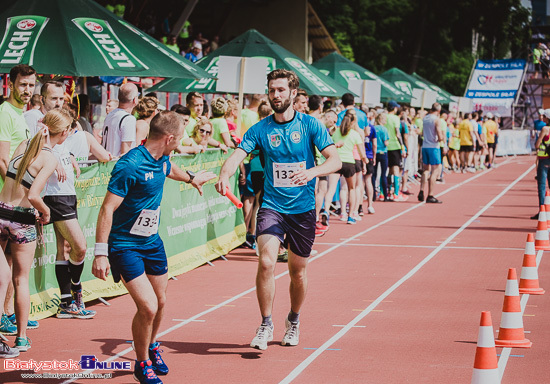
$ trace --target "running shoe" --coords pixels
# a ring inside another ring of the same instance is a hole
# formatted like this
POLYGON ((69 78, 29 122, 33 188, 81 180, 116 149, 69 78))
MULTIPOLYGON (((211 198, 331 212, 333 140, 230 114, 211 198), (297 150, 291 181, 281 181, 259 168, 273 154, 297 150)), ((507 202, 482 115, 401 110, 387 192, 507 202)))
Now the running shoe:
POLYGON ((395 195, 393 201, 398 202, 404 202, 408 200, 408 196, 405 196, 401 194, 400 194, 396 196, 395 195))
POLYGON ((341 215, 339 220, 343 222, 346 222, 348 220, 348 216, 347 214, 343 214, 341 215))
POLYGON ((418 201, 420 202, 424 202, 425 198, 424 196, 424 192, 421 190, 418 195, 418 201))
POLYGON ((539 213, 535 214, 535 215, 530 217, 531 220, 538 220, 539 213))
POLYGON ((436 179, 436 184, 445 184, 445 180, 443 178, 440 178, 436 179))
POLYGON ((24 352, 29 350, 30 349, 32 344, 31 340, 27 337, 16 337, 14 348, 18 349, 20 352, 24 352))
POLYGON ((71 304, 67 305, 63 303, 59 305, 56 317, 62 319, 70 319, 74 318, 79 319, 88 319, 93 318, 95 314, 93 314, 89 311, 85 309, 78 308, 74 301, 71 304))
POLYGON ((322 211, 320 215, 321 223, 322 224, 328 228, 329 224, 329 216, 326 211, 322 211))
POLYGON ((322 236, 325 234, 325 231, 321 230, 317 228, 315 230, 315 236, 321 237, 322 236))
POLYGON ((358 215, 361 216, 365 215, 364 214, 363 208, 362 204, 360 205, 359 206, 358 211, 358 215))
POLYGON ((350 216, 353 218, 357 221, 362 221, 362 217, 357 213, 354 213, 350 216))
POLYGON ((440 204, 443 202, 437 199, 433 196, 428 196, 426 200, 426 203, 429 203, 440 204))
POLYGON ((351 224, 352 225, 356 224, 356 220, 352 217, 348 217, 347 220, 347 224, 351 224))
POLYGON ((328 226, 324 225, 320 222, 316 222, 316 229, 320 230, 324 232, 326 232, 328 230, 328 226))
POLYGON ((9 359, 17 357, 20 353, 19 349, 15 348, 10 348, 5 342, 0 340, 0 359, 4 358, 5 359, 9 359))
POLYGON ((262 350, 266 350, 268 346, 268 342, 273 341, 273 334, 274 328, 272 324, 272 326, 264 325, 260 325, 256 332, 256 334, 250 345, 251 347, 256 348, 262 350))
POLYGON ((370 214, 374 214, 375 212, 374 208, 371 206, 370 205, 367 209, 367 212, 370 214))
POLYGON ((159 348, 160 344, 159 342, 154 342, 149 347, 149 358, 152 362, 153 369, 157 375, 168 375, 169 369, 163 360, 160 353, 164 351, 159 348))
MULTIPOLYGON (((31 320, 29 319, 27 323, 27 329, 35 329, 39 327, 39 325, 37 321, 31 320)), ((14 313, 11 315, 7 316, 10 322, 15 325, 17 324, 16 319, 15 313, 14 313)))
POLYGON ((155 372, 151 361, 150 360, 138 362, 137 360, 135 361, 134 376, 135 380, 142 384, 162 384, 162 382, 155 372))
POLYGON ((7 335, 15 335, 17 332, 17 327, 11 322, 6 314, 2 314, 1 318, 0 327, 0 333, 7 335))
POLYGON ((408 196, 412 195, 413 193, 407 190, 403 190, 401 193, 408 196))
MULTIPOLYGON (((85 305, 83 300, 82 289, 75 291, 71 291, 74 302, 79 309, 84 310, 86 310, 85 309, 85 305)), ((88 309, 86 311, 90 313, 94 316, 96 315, 96 311, 88 309)))
POLYGON ((285 321, 285 326, 286 328, 284 336, 281 342, 282 347, 283 346, 294 346, 298 345, 299 341, 299 322, 295 323, 291 322, 287 319, 285 321))

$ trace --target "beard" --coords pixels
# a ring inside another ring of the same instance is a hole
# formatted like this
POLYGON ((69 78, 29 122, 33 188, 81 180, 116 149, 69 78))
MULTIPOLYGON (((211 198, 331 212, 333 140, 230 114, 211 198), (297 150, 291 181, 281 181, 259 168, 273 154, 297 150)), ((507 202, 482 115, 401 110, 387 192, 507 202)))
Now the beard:
POLYGON ((32 97, 32 94, 25 93, 20 93, 14 89, 14 99, 19 103, 25 105, 29 102, 31 97, 32 97))
POLYGON ((283 113, 290 107, 291 103, 290 99, 285 99, 281 102, 280 106, 276 106, 272 100, 270 99, 269 98, 269 102, 272 108, 275 113, 283 113))

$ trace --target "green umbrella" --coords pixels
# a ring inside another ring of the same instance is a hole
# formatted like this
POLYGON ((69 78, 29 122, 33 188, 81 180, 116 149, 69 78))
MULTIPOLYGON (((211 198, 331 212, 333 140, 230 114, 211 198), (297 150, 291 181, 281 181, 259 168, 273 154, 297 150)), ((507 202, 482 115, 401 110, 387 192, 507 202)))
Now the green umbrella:
MULTIPOLYGON (((197 62, 198 66, 206 70, 211 76, 216 77, 218 73, 219 56, 248 57, 260 57, 268 59, 268 72, 280 68, 294 71, 300 79, 300 87, 311 95, 330 96, 339 97, 350 90, 341 86, 335 81, 324 75, 312 66, 306 63, 290 52, 253 29, 251 29, 233 40, 217 49, 197 62)), ((196 91, 202 93, 217 93, 215 80, 203 80, 193 81, 175 78, 165 80, 152 87, 149 91, 170 92, 187 92, 196 91)))
POLYGON ((453 95, 422 77, 415 72, 411 75, 417 79, 417 80, 422 82, 429 86, 430 88, 442 95, 443 95, 452 101, 453 99, 452 100, 453 95))
MULTIPOLYGON (((412 96, 412 89, 417 88, 435 91, 435 89, 433 89, 427 84, 415 77, 404 72, 397 68, 393 68, 381 74, 380 76, 396 86, 400 90, 408 95, 412 96)), ((448 104, 454 100, 449 98, 443 94, 436 91, 437 93, 437 101, 442 104, 448 104)))
POLYGON ((4 9, 0 15, 0 36, 3 36, 0 46, 0 73, 8 73, 13 66, 24 63, 33 66, 39 73, 75 76, 139 76, 178 77, 196 79, 210 76, 207 73, 182 57, 169 50, 165 46, 113 14, 93 0, 19 0, 4 9))
POLYGON ((389 82, 357 64, 349 60, 336 52, 334 52, 313 63, 313 66, 329 77, 335 80, 344 87, 348 87, 348 80, 355 79, 378 81, 381 85, 381 100, 385 102, 392 100, 400 102, 410 103, 411 97, 397 89, 389 82))

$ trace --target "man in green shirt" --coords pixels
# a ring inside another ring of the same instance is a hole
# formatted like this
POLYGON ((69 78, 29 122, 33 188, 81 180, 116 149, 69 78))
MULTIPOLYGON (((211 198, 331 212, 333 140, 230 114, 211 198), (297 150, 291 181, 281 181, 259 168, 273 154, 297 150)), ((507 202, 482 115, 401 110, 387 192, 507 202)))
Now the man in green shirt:
POLYGON ((204 101, 202 95, 197 92, 190 92, 186 97, 186 104, 187 108, 191 111, 191 116, 185 130, 190 137, 197 122, 197 119, 202 116, 204 108, 204 101))
POLYGON ((248 129, 255 124, 260 121, 258 112, 258 108, 262 100, 265 96, 261 94, 252 94, 250 100, 250 104, 249 102, 248 108, 242 110, 241 112, 242 126, 240 132, 242 138, 248 129))
POLYGON ((23 115, 24 108, 31 98, 33 94, 36 83, 36 71, 28 65, 21 64, 14 67, 10 70, 10 83, 9 81, 10 94, 6 102, 0 105, 0 191, 3 186, 6 175, 8 164, 15 150, 21 142, 29 138, 29 130, 23 115))

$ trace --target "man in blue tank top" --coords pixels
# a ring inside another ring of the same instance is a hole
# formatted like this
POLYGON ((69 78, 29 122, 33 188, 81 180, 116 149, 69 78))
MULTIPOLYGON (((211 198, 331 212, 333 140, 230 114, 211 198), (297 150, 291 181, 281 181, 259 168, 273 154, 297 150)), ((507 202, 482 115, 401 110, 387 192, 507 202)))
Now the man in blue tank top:
POLYGON ((202 171, 195 174, 172 165, 169 156, 182 140, 184 129, 183 119, 176 113, 166 111, 158 114, 151 120, 149 136, 145 144, 132 149, 119 159, 113 170, 106 195, 99 213, 96 234, 95 257, 92 270, 94 276, 105 280, 111 269, 115 283, 122 281, 136 304, 137 310, 132 326, 133 344, 137 357, 133 376, 141 383, 152 384, 163 383, 157 376, 168 374, 168 368, 162 359, 156 337, 162 318, 168 275, 167 259, 162 241, 158 233, 163 188, 166 177, 191 184, 202 194, 202 185, 217 176, 211 172, 202 171))
POLYGON ((275 291, 275 281, 274 274, 279 246, 282 242, 289 250, 288 264, 290 279, 290 312, 285 321, 286 331, 280 344, 295 346, 299 340, 299 313, 305 298, 307 287, 306 267, 315 237, 315 177, 335 172, 342 166, 334 145, 326 129, 316 118, 294 111, 292 106, 300 82, 294 72, 277 68, 267 76, 269 99, 274 114, 253 125, 245 134, 240 145, 227 160, 222 167, 216 189, 224 196, 229 185, 229 178, 249 153, 257 148, 261 149, 265 158, 265 176, 263 200, 257 216, 257 239, 259 251, 259 260, 256 282, 257 294, 262 320, 250 345, 254 348, 265 350, 268 342, 273 339, 273 324, 271 316, 275 291), (321 165, 315 166, 315 146, 327 160, 321 165))
POLYGON ((444 134, 441 128, 440 116, 441 106, 439 103, 434 103, 430 111, 423 120, 423 139, 422 150, 423 170, 420 189, 418 196, 418 200, 424 202, 424 190, 427 182, 428 186, 428 194, 426 199, 426 203, 442 203, 433 196, 436 180, 439 176, 441 172, 442 163, 440 143, 444 142, 444 134))

